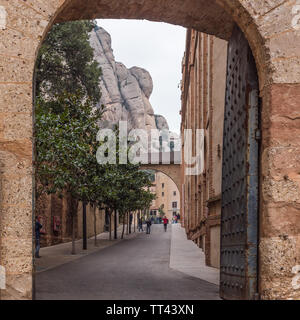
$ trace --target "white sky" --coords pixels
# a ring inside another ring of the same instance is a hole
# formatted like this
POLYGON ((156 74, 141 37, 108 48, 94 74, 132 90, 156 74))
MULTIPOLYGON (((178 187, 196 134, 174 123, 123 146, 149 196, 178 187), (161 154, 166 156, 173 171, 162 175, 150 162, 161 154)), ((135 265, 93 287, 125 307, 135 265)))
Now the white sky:
POLYGON ((181 64, 185 48, 185 40, 186 30, 185 28, 164 23, 135 20, 120 20, 102 19, 97 21, 98 25, 104 28, 112 36, 112 46, 116 61, 122 62, 128 68, 135 66, 141 67, 149 71, 153 79, 154 87, 150 100, 156 114, 161 114, 167 119, 170 130, 179 134, 180 130, 180 117, 179 112, 181 107, 179 82, 181 81, 181 64))

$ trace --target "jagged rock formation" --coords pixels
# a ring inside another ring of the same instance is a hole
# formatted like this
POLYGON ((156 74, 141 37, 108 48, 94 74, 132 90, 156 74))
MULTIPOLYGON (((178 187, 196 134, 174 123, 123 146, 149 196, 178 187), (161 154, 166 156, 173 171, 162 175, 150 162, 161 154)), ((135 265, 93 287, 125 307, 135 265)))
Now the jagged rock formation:
POLYGON ((166 119, 163 116, 155 115, 152 107, 149 101, 149 98, 153 90, 153 84, 151 76, 147 70, 137 67, 133 67, 128 70, 124 64, 115 61, 111 44, 111 37, 103 28, 98 27, 91 32, 90 38, 90 42, 95 51, 95 58, 102 68, 101 87, 102 96, 99 105, 104 105, 106 110, 103 116, 103 121, 102 125, 106 127, 111 128, 120 121, 128 121, 128 129, 136 128, 137 129, 160 129, 169 129, 166 119))

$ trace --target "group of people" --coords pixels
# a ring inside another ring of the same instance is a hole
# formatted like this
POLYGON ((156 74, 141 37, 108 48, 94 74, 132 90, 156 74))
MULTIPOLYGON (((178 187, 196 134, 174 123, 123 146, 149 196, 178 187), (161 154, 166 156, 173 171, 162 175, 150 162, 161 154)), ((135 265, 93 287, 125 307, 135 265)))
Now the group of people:
POLYGON ((180 221, 180 216, 181 215, 177 214, 173 216, 172 221, 173 224, 178 223, 179 219, 180 221))
MULTIPOLYGON (((151 218, 149 218, 145 221, 146 223, 146 234, 150 234, 151 230, 152 221, 151 218)), ((162 222, 164 227, 165 233, 167 230, 167 228, 169 221, 165 215, 163 219, 162 217, 162 222)), ((138 229, 139 233, 141 230, 143 233, 143 220, 140 218, 139 217, 138 224, 138 229)))

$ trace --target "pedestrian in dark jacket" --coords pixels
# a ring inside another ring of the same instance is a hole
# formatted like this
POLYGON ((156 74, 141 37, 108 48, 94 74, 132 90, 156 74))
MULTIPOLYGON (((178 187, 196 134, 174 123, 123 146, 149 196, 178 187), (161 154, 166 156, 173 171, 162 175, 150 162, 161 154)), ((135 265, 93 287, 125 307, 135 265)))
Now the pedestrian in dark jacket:
POLYGON ((40 237, 42 226, 39 221, 38 217, 36 215, 35 220, 35 241, 36 245, 35 252, 35 256, 36 258, 40 258, 39 252, 40 248, 40 237))
POLYGON ((141 218, 139 218, 138 223, 138 229, 139 233, 141 230, 143 233, 143 222, 141 218))
POLYGON ((151 219, 148 219, 146 222, 147 228, 146 233, 149 234, 150 234, 151 228, 151 223, 152 225, 151 219))

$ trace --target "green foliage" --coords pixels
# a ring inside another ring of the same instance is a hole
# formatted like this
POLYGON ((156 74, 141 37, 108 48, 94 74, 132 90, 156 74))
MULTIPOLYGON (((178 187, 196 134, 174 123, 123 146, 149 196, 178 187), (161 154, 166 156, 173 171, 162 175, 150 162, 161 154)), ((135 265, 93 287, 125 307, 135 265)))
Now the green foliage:
POLYGON ((68 22, 54 25, 48 34, 39 51, 36 67, 36 85, 37 95, 42 95, 48 99, 54 99, 65 92, 74 92, 79 90, 84 93, 84 97, 89 97, 94 104, 98 103, 101 96, 99 86, 101 70, 98 64, 94 59, 94 52, 89 42, 89 34, 96 25, 93 21, 88 20, 80 21, 68 22))
POLYGON ((163 218, 165 215, 165 213, 163 209, 164 209, 163 205, 162 204, 158 210, 161 218, 163 218))
POLYGON ((99 145, 96 140, 97 133, 99 129, 97 123, 101 118, 101 110, 93 108, 92 103, 87 99, 83 104, 82 100, 83 94, 79 92, 72 94, 66 93, 59 97, 53 101, 46 101, 41 98, 37 100, 36 109, 36 125, 35 129, 36 149, 36 171, 39 184, 38 194, 43 193, 57 193, 62 194, 63 190, 67 190, 75 198, 79 200, 88 199, 90 186, 93 177, 97 172, 99 166, 96 160, 96 152, 99 145), (63 106, 62 112, 56 111, 63 106))
POLYGON ((151 185, 151 173, 138 170, 140 165, 126 164, 116 164, 98 165, 96 158, 97 149, 100 145, 96 139, 99 128, 97 124, 101 118, 101 111, 93 107, 89 99, 82 103, 82 93, 78 92, 74 94, 66 93, 52 101, 46 101, 41 98, 37 100, 36 113, 36 172, 39 183, 38 194, 45 193, 56 193, 62 195, 64 189, 76 199, 96 204, 100 207, 104 206, 124 213, 149 207, 155 196, 148 190, 151 185))
POLYGON ((151 185, 151 174, 139 170, 139 165, 109 165, 98 165, 96 155, 99 144, 96 139, 99 128, 98 124, 102 114, 102 110, 94 108, 95 104, 99 102, 100 96, 99 82, 101 70, 94 60, 93 50, 89 42, 89 33, 96 25, 91 21, 77 21, 54 25, 40 49, 36 69, 36 86, 37 90, 35 138, 36 146, 36 173, 38 189, 37 195, 44 193, 55 193, 62 196, 64 191, 68 192, 74 199, 97 205, 102 208, 104 206, 109 208, 111 213, 114 210, 124 213, 150 207, 151 203, 155 196, 148 190, 151 185))

